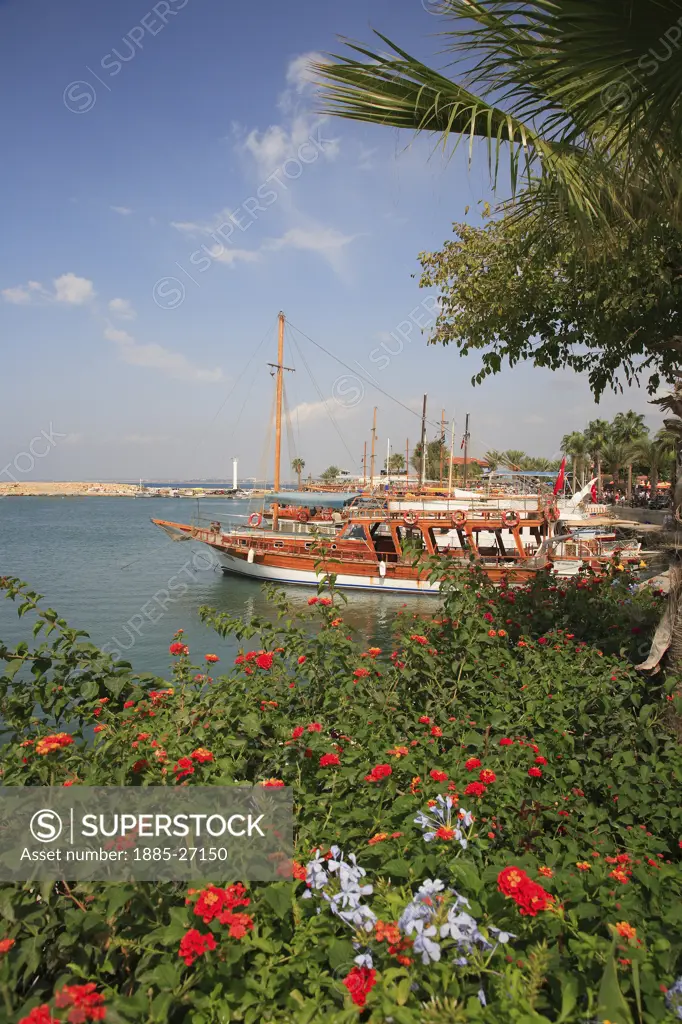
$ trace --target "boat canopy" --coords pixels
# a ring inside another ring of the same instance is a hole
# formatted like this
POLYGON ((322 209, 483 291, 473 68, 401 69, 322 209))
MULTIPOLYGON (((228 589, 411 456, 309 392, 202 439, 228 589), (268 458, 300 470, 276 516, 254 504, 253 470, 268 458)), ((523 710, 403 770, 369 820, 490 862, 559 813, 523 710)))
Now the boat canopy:
POLYGON ((361 496, 361 492, 311 492, 285 491, 267 495, 266 499, 271 503, 277 503, 281 505, 292 505, 310 507, 342 508, 361 496))
POLYGON ((503 468, 491 471, 490 476, 515 476, 527 478, 539 478, 556 479, 559 471, 514 470, 503 468))

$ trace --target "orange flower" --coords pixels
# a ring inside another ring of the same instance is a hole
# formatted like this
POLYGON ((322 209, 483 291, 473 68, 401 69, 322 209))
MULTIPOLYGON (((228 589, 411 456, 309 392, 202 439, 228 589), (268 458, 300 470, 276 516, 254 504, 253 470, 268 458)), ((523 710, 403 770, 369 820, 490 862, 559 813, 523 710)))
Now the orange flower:
POLYGON ((579 870, 583 872, 591 870, 591 865, 586 861, 581 862, 576 862, 576 866, 579 870))
POLYGON ((206 662, 213 664, 213 663, 217 663, 219 661, 219 657, 217 655, 213 654, 206 654, 205 657, 206 662))
POLYGON ((4 954, 8 952, 15 944, 15 939, 11 938, 5 938, 0 941, 0 954, 4 954))
POLYGON ((507 632, 502 629, 498 631, 497 636, 503 638, 507 636, 507 632))
POLYGON ((386 833, 378 833, 368 840, 368 845, 374 845, 387 839, 389 835, 386 833))
POLYGON ((390 944, 398 944, 401 937, 397 923, 385 923, 378 919, 375 926, 375 939, 378 941, 386 941, 390 944))
POLYGON ((285 784, 282 780, 275 778, 270 778, 261 782, 260 785, 265 788, 280 788, 285 786, 285 784))
POLYGON ((46 755, 59 749, 70 745, 74 742, 73 738, 70 734, 63 732, 50 735, 39 740, 36 745, 36 753, 39 755, 46 755))
POLYGON ((636 929, 627 922, 619 922, 614 925, 617 932, 622 938, 630 940, 636 938, 636 929))
POLYGON ((331 621, 330 626, 335 627, 341 624, 342 620, 341 618, 335 618, 335 619, 331 621))
POLYGON ((545 877, 552 878, 554 873, 552 869, 547 866, 542 865, 538 868, 538 872, 545 877))
POLYGON ((381 653, 381 648, 375 647, 369 647, 368 652, 371 657, 375 657, 379 654, 381 653))
POLYGON ((494 630, 492 629, 488 631, 488 636, 491 637, 495 637, 497 636, 497 632, 494 630))
POLYGON ((396 747, 387 751, 387 754, 395 757, 398 759, 402 757, 408 756, 409 752, 408 748, 404 746, 396 746, 396 747))

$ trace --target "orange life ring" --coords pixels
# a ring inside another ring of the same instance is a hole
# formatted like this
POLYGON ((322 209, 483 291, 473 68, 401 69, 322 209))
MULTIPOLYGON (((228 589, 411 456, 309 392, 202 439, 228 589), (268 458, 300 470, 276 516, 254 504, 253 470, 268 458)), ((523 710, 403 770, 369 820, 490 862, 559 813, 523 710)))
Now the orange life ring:
POLYGON ((406 525, 411 526, 415 526, 418 522, 418 516, 414 510, 407 510, 403 515, 403 520, 406 525))
POLYGON ((515 510, 507 509, 502 514, 502 520, 505 526, 510 527, 518 526, 520 522, 520 518, 518 514, 515 510))
POLYGON ((324 510, 321 514, 321 519, 324 521, 332 521, 333 515, 331 510, 324 510))
POLYGON ((248 521, 248 525, 252 527, 259 527, 262 522, 262 514, 255 512, 249 516, 248 521))
POLYGON ((556 522, 560 518, 560 514, 558 508, 553 504, 548 504, 544 510, 544 517, 547 522, 556 522))
POLYGON ((302 509, 297 513, 297 518, 299 522, 304 523, 308 522, 310 517, 308 512, 306 509, 302 509))
POLYGON ((452 516, 452 525, 456 527, 461 527, 466 523, 467 519, 466 513, 462 510, 456 510, 452 516))

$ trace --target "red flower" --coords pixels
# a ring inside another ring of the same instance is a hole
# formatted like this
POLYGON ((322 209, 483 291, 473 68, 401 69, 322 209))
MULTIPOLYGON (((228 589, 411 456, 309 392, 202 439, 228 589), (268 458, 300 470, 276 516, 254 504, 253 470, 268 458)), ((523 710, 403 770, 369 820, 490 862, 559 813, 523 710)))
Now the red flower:
POLYGON ((417 634, 412 634, 414 635, 410 635, 410 639, 423 646, 427 644, 428 640, 426 636, 417 634))
POLYGON ((307 729, 309 733, 317 732, 317 733, 321 732, 322 728, 321 723, 313 722, 308 725, 307 729))
POLYGON ((87 984, 65 985, 55 996, 55 1006, 61 1009, 72 1005, 73 1009, 68 1013, 68 1020, 74 1024, 82 1024, 80 1022, 101 1020, 105 1018, 106 1010, 104 1003, 104 996, 96 991, 96 983, 85 983, 87 984))
POLYGON ((439 738, 443 735, 441 727, 433 726, 430 731, 432 736, 439 738))
POLYGON ((321 756, 319 761, 320 767, 336 766, 340 765, 340 757, 336 754, 329 753, 321 756))
POLYGON ((314 597, 310 597, 308 600, 308 605, 314 605, 318 603, 318 599, 315 595, 314 597))
POLYGON ((239 939, 243 938, 248 930, 252 930, 254 925, 253 919, 247 913, 234 912, 227 910, 219 918, 220 923, 228 926, 228 933, 230 937, 239 939))
POLYGON ((39 755, 45 755, 67 746, 71 745, 74 741, 72 736, 67 733, 61 732, 55 734, 49 735, 37 741, 35 751, 39 755))
POLYGON ((468 796, 481 797, 486 790, 486 786, 480 782, 472 782, 467 785, 464 790, 464 794, 468 796))
POLYGON ((272 667, 273 659, 273 654, 269 652, 263 652, 256 657, 256 666, 262 669, 268 670, 272 667))
POLYGON ((221 916, 226 912, 232 912, 237 906, 246 906, 250 905, 250 900, 246 895, 246 890, 240 882, 223 888, 215 886, 210 886, 200 892, 199 898, 194 906, 194 913, 202 919, 205 924, 209 923, 216 918, 220 923, 224 923, 221 916))
POLYGON ((304 726, 298 726, 293 729, 292 733, 292 737, 294 740, 299 739, 303 735, 304 731, 304 726))
POLYGON ((0 954, 4 954, 8 952, 15 944, 15 939, 11 938, 7 938, 0 940, 0 954))
POLYGON ((129 701, 124 702, 123 706, 124 710, 134 706, 135 705, 135 701, 131 700, 127 700, 129 701))
POLYGON ((323 598, 319 598, 319 603, 323 606, 327 607, 331 605, 332 604, 332 600, 330 598, 326 597, 321 597, 323 598))
POLYGON ((361 678, 366 677, 370 675, 370 670, 366 668, 362 667, 354 670, 354 676, 357 678, 361 678))
POLYGON ((479 774, 479 780, 483 783, 487 785, 492 783, 496 781, 496 774, 492 770, 483 768, 479 774))
POLYGON ((191 929, 186 932, 181 941, 178 952, 179 957, 182 958, 187 966, 191 966, 197 957, 205 954, 208 950, 212 950, 216 948, 216 941, 212 934, 203 935, 196 929, 191 929))
POLYGON ((137 773, 145 769, 148 765, 148 761, 145 759, 141 759, 137 761, 132 765, 132 771, 137 773))
POLYGON ((430 720, 431 721, 429 717, 424 715, 419 718, 419 722, 422 724, 430 724, 430 720))
POLYGON ((453 839, 455 835, 455 830, 451 827, 445 826, 441 826, 435 833, 435 837, 444 841, 449 841, 453 839))
POLYGON ((299 665, 300 665, 304 664, 307 659, 305 655, 302 655, 298 657, 297 661, 299 665))
POLYGON ((107 725, 99 725, 94 728, 93 732, 96 734, 103 731, 107 729, 107 725))
POLYGON ((179 779, 187 775, 194 774, 195 769, 190 758, 188 757, 181 757, 175 765, 174 771, 177 779, 179 779))
POLYGON ((190 756, 195 761, 199 763, 212 762, 214 759, 212 752, 205 748, 201 747, 192 752, 190 756))
POLYGON ((513 745, 514 742, 515 741, 509 738, 501 738, 499 741, 499 745, 502 746, 508 746, 513 745))
POLYGON ((379 781, 382 779, 391 775, 393 770, 389 764, 380 764, 372 768, 369 774, 364 777, 366 781, 373 782, 379 781))
POLYGON ((444 782, 448 780, 448 776, 446 772, 436 769, 432 769, 429 774, 432 779, 437 782, 444 782))
POLYGON ((483 617, 486 622, 492 623, 493 621, 493 616, 490 612, 486 612, 483 617))
POLYGON ((43 1004, 32 1009, 27 1016, 20 1019, 19 1024, 60 1024, 59 1019, 51 1016, 49 1004, 43 1004))
POLYGON ((206 662, 211 663, 211 664, 216 663, 220 660, 218 656, 214 654, 206 654, 205 657, 206 662))
POLYGON ((267 788, 280 788, 285 786, 285 783, 283 781, 276 778, 269 778, 260 783, 262 787, 267 788))
POLYGON ((540 768, 536 767, 531 767, 527 773, 530 777, 541 778, 543 773, 540 768))
POLYGON ((541 765, 545 765, 548 763, 546 758, 542 756, 539 756, 535 758, 535 764, 541 765))
POLYGON ((476 769, 481 767, 481 761, 475 757, 470 757, 465 763, 465 767, 470 773, 476 769))
POLYGON ((539 884, 531 880, 523 869, 513 866, 502 869, 498 876, 498 890, 514 900, 519 907, 520 913, 524 916, 536 916, 539 911, 547 909, 553 901, 553 896, 545 891, 539 884))
POLYGON ((366 1002, 366 998, 376 982, 376 970, 363 967, 354 966, 346 977, 343 982, 349 993, 354 1004, 360 1007, 364 1007, 366 1002))
POLYGON ((174 656, 185 655, 189 655, 189 650, 188 646, 179 642, 175 642, 170 645, 169 650, 170 654, 174 656))

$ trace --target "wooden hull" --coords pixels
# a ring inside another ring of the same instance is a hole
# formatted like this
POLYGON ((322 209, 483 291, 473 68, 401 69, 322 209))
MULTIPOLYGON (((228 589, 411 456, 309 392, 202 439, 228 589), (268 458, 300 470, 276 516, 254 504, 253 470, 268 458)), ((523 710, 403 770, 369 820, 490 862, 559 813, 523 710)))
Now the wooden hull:
MULTIPOLYGON (((152 520, 174 539, 195 539, 210 546, 218 559, 224 572, 264 582, 310 586, 317 586, 323 576, 334 573, 338 588, 379 591, 407 594, 439 594, 440 582, 429 582, 428 573, 408 563, 383 561, 366 557, 361 545, 346 544, 349 550, 336 552, 321 560, 320 556, 305 550, 306 535, 284 539, 286 535, 254 530, 238 534, 224 534, 167 521, 152 520), (283 551, 274 550, 274 543, 282 544, 283 551)), ((482 563, 486 573, 493 583, 515 587, 527 584, 536 576, 537 569, 516 564, 505 564, 501 559, 498 564, 482 563)), ((472 563, 463 560, 462 568, 467 568, 472 563)))

